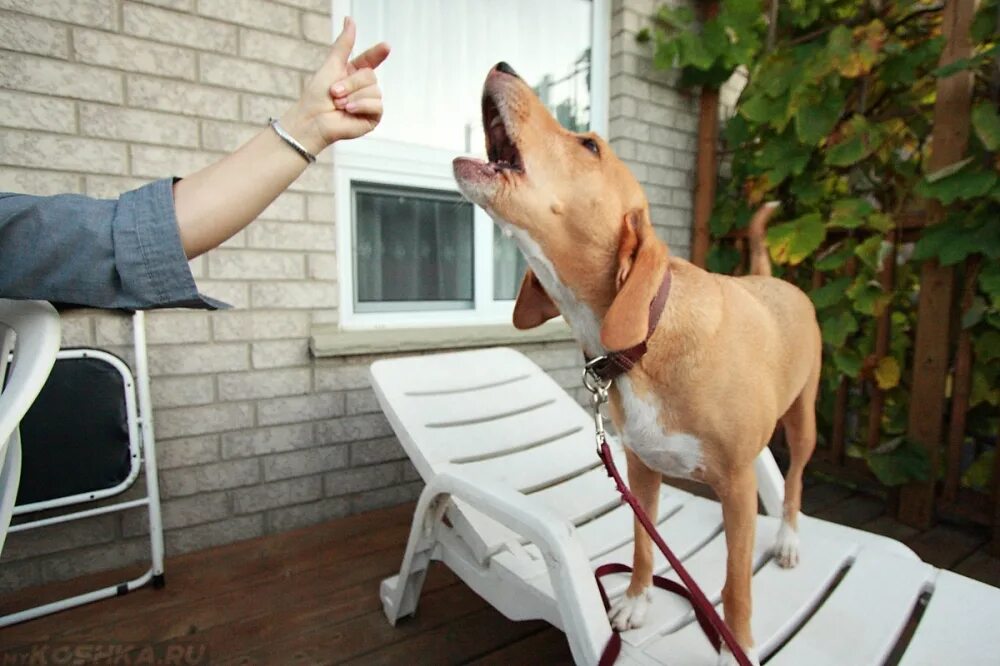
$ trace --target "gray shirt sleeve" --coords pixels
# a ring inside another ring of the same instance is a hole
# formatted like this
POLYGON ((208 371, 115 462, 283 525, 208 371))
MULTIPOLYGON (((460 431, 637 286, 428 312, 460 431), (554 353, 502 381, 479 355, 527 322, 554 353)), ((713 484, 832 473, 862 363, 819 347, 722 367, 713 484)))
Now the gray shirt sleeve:
POLYGON ((180 241, 175 214, 171 179, 163 179, 125 193, 117 200, 98 200, 79 195, 60 195, 45 197, 0 193, 0 297, 20 299, 39 299, 65 304, 118 309, 144 309, 166 307, 186 307, 214 309, 227 305, 199 294, 180 241))

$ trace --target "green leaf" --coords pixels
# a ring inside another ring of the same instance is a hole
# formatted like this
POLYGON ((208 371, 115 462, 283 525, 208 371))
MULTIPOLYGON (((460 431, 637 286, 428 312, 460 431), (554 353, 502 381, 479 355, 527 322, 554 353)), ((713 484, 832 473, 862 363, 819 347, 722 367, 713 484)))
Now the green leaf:
POLYGON ((926 175, 927 182, 932 183, 936 182, 959 171, 974 161, 974 157, 968 157, 968 158, 955 162, 926 175))
POLYGON ((723 131, 723 135, 727 144, 732 147, 738 146, 746 142, 752 138, 752 134, 749 127, 746 118, 738 114, 728 120, 723 131))
POLYGON ((1000 54, 1000 40, 991 47, 979 53, 967 58, 962 58, 934 70, 932 74, 938 77, 944 78, 965 70, 975 69, 990 61, 990 59, 1000 54))
POLYGON ((950 223, 943 222, 924 229, 914 248, 913 259, 920 261, 938 257, 945 248, 961 241, 961 229, 950 223))
POLYGON ((963 473, 961 477, 961 485, 976 490, 988 490, 992 479, 996 452, 996 448, 991 448, 986 450, 975 459, 963 473))
POLYGON ((811 148, 798 142, 795 136, 790 130, 781 135, 767 140, 760 151, 756 162, 757 166, 767 169, 769 183, 773 186, 777 186, 789 176, 801 174, 808 164, 812 153, 811 148))
POLYGON ((957 264, 973 254, 979 253, 991 258, 1000 255, 1000 226, 987 216, 979 218, 966 219, 965 215, 958 213, 945 221, 926 228, 915 246, 913 258, 919 260, 936 258, 945 266, 957 264))
POLYGON ((832 356, 835 367, 843 374, 852 378, 857 378, 860 374, 862 368, 863 360, 859 354, 854 350, 842 348, 835 349, 832 356))
POLYGON ((874 207, 869 202, 864 199, 858 198, 851 198, 849 199, 842 199, 834 203, 832 208, 830 222, 832 226, 844 228, 856 228, 864 224, 865 218, 875 211, 874 207))
POLYGON ((981 102, 972 109, 971 117, 972 123, 977 135, 986 147, 990 150, 996 150, 1000 149, 1000 115, 995 107, 992 103, 985 102, 981 102))
POLYGON ((828 271, 837 269, 844 265, 854 254, 855 248, 855 244, 853 240, 846 240, 834 246, 820 256, 815 263, 815 269, 822 271, 828 271))
POLYGON ((653 64, 656 69, 674 69, 677 59, 677 44, 675 40, 668 41, 659 43, 654 53, 653 60, 653 64))
POLYGON ((963 329, 968 329, 973 327, 982 320, 987 309, 987 305, 984 299, 980 297, 975 297, 971 305, 962 315, 961 324, 963 329))
POLYGON ((874 376, 878 387, 884 391, 896 387, 899 383, 901 375, 901 370, 898 362, 894 357, 888 356, 880 359, 874 371, 874 376))
POLYGON ((1000 405, 1000 388, 997 388, 991 383, 990 378, 982 367, 978 365, 972 369, 972 382, 970 394, 970 408, 974 407, 980 404, 987 404, 995 406, 1000 405))
POLYGON ((880 213, 876 212, 868 216, 866 221, 868 227, 877 231, 884 233, 890 230, 895 226, 892 217, 885 213, 880 213))
POLYGON ((818 213, 810 213, 787 223, 777 225, 768 230, 767 238, 771 256, 775 263, 796 265, 800 263, 821 245, 826 235, 826 230, 821 217, 818 213))
POLYGON ((676 39, 678 50, 678 56, 682 65, 687 66, 691 66, 700 69, 707 69, 713 65, 714 57, 709 52, 701 36, 693 31, 687 31, 680 34, 676 39))
POLYGON ((858 323, 852 314, 845 309, 834 315, 826 317, 821 323, 822 339, 828 344, 835 348, 842 347, 846 341, 847 337, 858 330, 858 323))
POLYGON ((871 236, 856 247, 855 254, 864 264, 874 272, 880 272, 883 268, 885 261, 892 249, 892 245, 881 237, 877 236, 871 236))
POLYGON ((761 92, 755 92, 746 99, 739 107, 739 113, 752 122, 764 125, 769 125, 783 131, 788 119, 788 100, 787 95, 782 95, 777 98, 771 98, 761 92))
POLYGON ((915 189, 916 193, 923 197, 936 199, 947 205, 959 199, 973 199, 984 196, 992 189, 997 182, 997 174, 990 171, 981 171, 971 164, 956 172, 932 181, 929 176, 920 182, 915 189))
POLYGON ((979 283, 980 287, 990 298, 994 305, 1000 304, 1000 263, 992 263, 985 266, 980 273, 979 278, 979 283))
POLYGON ((843 298, 846 290, 852 279, 849 275, 832 280, 808 293, 818 311, 839 303, 843 298))
POLYGON ((879 69, 882 81, 889 85, 899 88, 909 88, 917 79, 920 70, 933 67, 939 59, 940 53, 945 41, 943 37, 939 36, 924 41, 914 46, 891 42, 886 46, 887 58, 883 62, 879 69))
POLYGON ((801 88, 792 97, 791 102, 795 119, 796 132, 799 138, 803 143, 815 146, 832 132, 842 113, 844 102, 844 96, 835 87, 831 90, 813 85, 808 85, 801 88))
POLYGON ((844 128, 845 138, 829 148, 825 159, 826 163, 832 166, 850 166, 867 157, 878 147, 881 140, 881 135, 877 128, 871 126, 863 116, 854 115, 844 128))
POLYGON ((729 245, 722 245, 717 243, 711 247, 706 257, 706 269, 713 273, 732 274, 738 265, 741 257, 739 252, 733 247, 729 245))
POLYGON ((904 437, 898 437, 881 445, 867 454, 868 465, 880 482, 887 486, 896 486, 915 481, 923 481, 929 479, 931 470, 929 458, 924 448, 904 437))
POLYGON ((858 279, 846 292, 848 296, 853 302, 853 309, 862 314, 873 316, 879 316, 888 305, 891 300, 891 294, 886 293, 877 282, 858 279))
POLYGON ((976 359, 978 363, 988 363, 996 359, 1000 358, 1000 332, 991 330, 977 336, 974 342, 974 347, 976 355, 976 359))

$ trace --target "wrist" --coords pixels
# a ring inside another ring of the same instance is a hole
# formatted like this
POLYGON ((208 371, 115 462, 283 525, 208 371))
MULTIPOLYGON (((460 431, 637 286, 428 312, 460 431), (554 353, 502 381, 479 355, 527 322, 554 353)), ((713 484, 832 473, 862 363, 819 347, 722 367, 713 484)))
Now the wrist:
POLYGON ((278 119, 283 128, 314 156, 318 156, 329 144, 322 135, 316 122, 298 109, 296 104, 278 119))

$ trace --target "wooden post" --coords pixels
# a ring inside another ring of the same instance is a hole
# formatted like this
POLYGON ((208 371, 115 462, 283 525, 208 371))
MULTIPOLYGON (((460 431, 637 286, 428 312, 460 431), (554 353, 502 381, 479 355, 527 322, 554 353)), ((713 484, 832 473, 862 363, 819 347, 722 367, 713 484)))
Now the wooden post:
MULTIPOLYGON (((954 287, 954 271, 949 267, 940 266, 937 261, 929 260, 921 266, 919 306, 913 365, 913 379, 908 422, 909 437, 925 448, 932 464, 927 481, 909 484, 901 489, 898 518, 904 523, 919 528, 929 527, 933 519, 935 489, 943 429, 945 402, 944 391, 948 369, 951 313, 954 287)), ((968 141, 973 78, 966 70, 938 80, 933 122, 931 151, 927 171, 932 173, 961 160, 968 141)), ((943 14, 943 31, 946 42, 939 64, 945 65, 971 55, 970 27, 978 0, 947 0, 943 14)), ((941 221, 944 211, 934 200, 928 204, 928 225, 941 221)))
MULTIPOLYGON (((691 260, 696 265, 704 269, 710 242, 709 222, 714 202, 717 174, 717 152, 719 92, 717 88, 702 87, 699 104, 700 108, 698 134, 697 171, 694 200, 694 226, 692 230, 692 241, 691 260)), ((718 14, 718 0, 711 0, 705 8, 704 19, 710 19, 718 14)))

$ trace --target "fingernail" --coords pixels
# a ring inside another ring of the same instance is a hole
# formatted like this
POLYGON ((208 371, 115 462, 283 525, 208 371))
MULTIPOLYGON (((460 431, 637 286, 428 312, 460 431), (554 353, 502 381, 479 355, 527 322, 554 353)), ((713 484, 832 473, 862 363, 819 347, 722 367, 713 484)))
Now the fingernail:
POLYGON ((333 101, 336 108, 344 108, 347 104, 346 100, 342 99, 336 99, 336 97, 333 101))
POLYGON ((342 95, 345 91, 345 86, 342 84, 335 84, 332 89, 334 95, 338 96, 342 95))
POLYGON ((346 111, 350 112, 354 112, 357 108, 357 104, 353 102, 348 102, 350 103, 347 103, 345 107, 344 107, 346 111))

